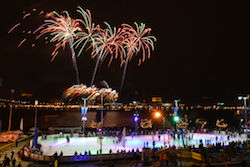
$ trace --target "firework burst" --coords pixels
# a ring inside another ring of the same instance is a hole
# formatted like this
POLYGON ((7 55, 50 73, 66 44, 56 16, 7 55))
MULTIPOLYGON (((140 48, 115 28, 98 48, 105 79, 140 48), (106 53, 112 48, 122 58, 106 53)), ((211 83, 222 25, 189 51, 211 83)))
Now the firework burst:
POLYGON ((138 65, 145 61, 146 57, 150 58, 151 52, 151 47, 153 51, 154 49, 154 43, 156 40, 157 39, 153 36, 150 36, 151 28, 145 28, 145 24, 142 23, 139 25, 135 22, 136 29, 134 29, 131 25, 127 24, 122 24, 122 26, 123 32, 125 37, 123 43, 124 49, 126 50, 126 54, 125 58, 121 60, 121 65, 125 64, 124 66, 122 80, 120 90, 122 89, 124 82, 127 69, 128 61, 130 61, 134 55, 138 55, 141 49, 142 51, 142 56, 143 57, 139 58, 139 62, 138 65))
POLYGON ((53 11, 53 12, 46 14, 47 19, 44 24, 39 27, 35 32, 41 30, 39 36, 37 36, 37 39, 41 36, 45 34, 50 34, 52 37, 50 41, 52 43, 56 43, 55 48, 51 55, 52 57, 51 61, 53 61, 56 56, 58 53, 59 48, 63 48, 63 50, 68 42, 69 45, 71 50, 73 66, 75 70, 77 79, 77 83, 80 84, 79 75, 77 64, 76 60, 75 53, 73 46, 74 39, 76 35, 77 32, 81 31, 81 27, 79 25, 81 20, 77 19, 72 19, 67 11, 64 11, 60 14, 56 13, 58 12, 53 11))

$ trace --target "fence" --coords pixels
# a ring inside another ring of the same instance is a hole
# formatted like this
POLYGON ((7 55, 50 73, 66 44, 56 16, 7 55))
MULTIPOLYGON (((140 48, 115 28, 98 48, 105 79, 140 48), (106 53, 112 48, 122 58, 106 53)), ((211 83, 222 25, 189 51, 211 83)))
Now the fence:
MULTIPOLYGON (((0 147, 0 151, 3 151, 8 149, 16 145, 16 142, 12 142, 12 143, 7 144, 0 147)), ((18 140, 17 142, 19 143, 25 140, 32 138, 34 135, 34 134, 27 136, 18 140)))
MULTIPOLYGON (((89 161, 99 161, 101 155, 99 154, 97 155, 82 155, 70 156, 66 156, 60 157, 61 162, 72 162, 89 161)), ((102 154, 102 160, 112 160, 125 159, 129 159, 136 158, 135 154, 141 154, 139 153, 116 153, 112 154, 102 154)), ((54 160, 54 156, 38 155, 39 154, 30 153, 26 151, 24 153, 25 158, 32 161, 49 162, 54 160)))

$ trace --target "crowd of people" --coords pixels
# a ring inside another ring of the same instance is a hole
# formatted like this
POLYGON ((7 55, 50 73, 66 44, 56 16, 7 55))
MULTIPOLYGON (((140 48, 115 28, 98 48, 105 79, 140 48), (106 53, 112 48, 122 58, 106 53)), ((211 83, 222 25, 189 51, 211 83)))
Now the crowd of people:
MULTIPOLYGON (((244 157, 248 157, 247 150, 247 146, 250 144, 246 142, 230 142, 230 139, 240 135, 239 133, 234 133, 228 131, 227 133, 223 132, 227 137, 227 145, 224 145, 224 142, 220 142, 221 140, 216 135, 216 143, 209 143, 210 141, 206 139, 199 141, 199 146, 198 148, 193 145, 189 146, 183 146, 190 151, 194 151, 198 152, 202 154, 204 158, 203 160, 208 164, 216 162, 231 161, 240 161, 245 162, 245 160, 250 160, 244 157), (227 154, 219 154, 221 149, 227 150, 233 150, 233 153, 228 152, 227 154)), ((182 131, 174 129, 160 130, 162 129, 156 130, 143 130, 135 132, 131 129, 126 129, 126 136, 131 136, 132 138, 136 135, 152 135, 152 143, 149 143, 153 146, 153 150, 156 151, 163 148, 165 146, 172 149, 179 149, 174 145, 166 145, 164 140, 164 146, 156 149, 156 142, 161 140, 161 134, 168 134, 172 140, 178 139, 179 141, 183 137, 188 141, 193 141, 193 135, 189 135, 196 131, 190 130, 182 131)), ((101 133, 105 136, 113 136, 114 138, 113 144, 118 144, 116 143, 121 141, 123 134, 123 129, 106 129, 101 133)), ((16 164, 16 160, 14 157, 14 152, 11 152, 10 157, 5 155, 2 165, 3 167, 13 165, 11 166, 16 166, 20 167, 21 163, 16 164)), ((43 155, 42 151, 40 149, 41 145, 39 145, 38 149, 32 149, 32 141, 24 147, 23 150, 33 153, 43 155)), ((166 153, 164 156, 167 160, 169 164, 173 164, 178 163, 177 158, 175 158, 175 155, 166 153)), ((71 132, 70 134, 65 134, 62 132, 60 132, 59 135, 54 135, 60 138, 65 138, 68 143, 70 142, 70 138, 76 135, 75 133, 71 132)), ((133 149, 129 151, 123 150, 112 150, 110 149, 109 153, 139 153, 139 149, 133 149)), ((71 156, 80 156, 96 154, 100 154, 100 150, 92 154, 90 150, 85 150, 83 154, 76 151, 71 156)), ((87 131, 83 134, 77 134, 77 135, 91 137, 95 136, 99 136, 98 132, 94 131, 87 131)), ((19 160, 22 159, 23 153, 24 152, 20 151, 16 154, 18 154, 19 160)), ((54 157, 61 157, 63 156, 63 152, 60 152, 60 154, 56 153, 55 152, 54 157)), ((48 135, 44 134, 41 137, 42 140, 46 140, 48 135)), ((150 144, 146 141, 144 144, 144 148, 148 148, 150 144)), ((61 159, 56 158, 55 159, 57 164, 61 159)), ((163 159, 160 156, 159 159, 163 159)))
MULTIPOLYGON (((16 167, 22 167, 21 163, 20 159, 21 161, 21 151, 19 151, 16 153, 18 156, 19 161, 17 165, 17 161, 15 157, 15 153, 13 150, 11 151, 9 157, 6 153, 4 156, 4 158, 1 165, 1 161, 0 163, 1 167, 11 167, 9 166, 16 167)), ((2 155, 0 153, 0 159, 2 155)))
POLYGON ((224 145, 220 142, 219 142, 214 145, 207 145, 205 148, 202 143, 201 145, 200 143, 199 148, 196 148, 191 146, 187 146, 184 148, 177 148, 174 146, 168 148, 168 150, 163 153, 158 155, 160 157, 156 157, 156 160, 160 160, 161 166, 181 166, 188 161, 182 157, 178 157, 181 153, 186 151, 191 152, 199 153, 201 156, 200 164, 202 164, 206 166, 217 166, 215 165, 226 163, 224 162, 231 163, 236 163, 242 167, 246 167, 250 164, 247 164, 250 160, 248 143, 245 141, 243 142, 229 142, 229 144, 228 145, 224 145))

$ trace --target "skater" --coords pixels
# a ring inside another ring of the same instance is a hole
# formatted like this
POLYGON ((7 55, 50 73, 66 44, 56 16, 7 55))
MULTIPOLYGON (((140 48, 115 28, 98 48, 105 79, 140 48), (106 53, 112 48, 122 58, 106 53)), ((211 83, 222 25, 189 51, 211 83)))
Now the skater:
POLYGON ((161 137, 159 132, 158 136, 159 142, 161 137))
POLYGON ((153 145, 153 149, 155 149, 155 140, 153 140, 152 145, 153 145))
POLYGON ((62 157, 63 156, 63 152, 61 151, 60 153, 60 157, 62 157))
POLYGON ((58 157, 58 153, 56 152, 53 154, 54 158, 57 158, 58 157))
POLYGON ((148 142, 146 142, 147 147, 148 149, 148 142))
POLYGON ((70 141, 70 139, 68 135, 66 138, 67 139, 67 143, 71 142, 70 141))

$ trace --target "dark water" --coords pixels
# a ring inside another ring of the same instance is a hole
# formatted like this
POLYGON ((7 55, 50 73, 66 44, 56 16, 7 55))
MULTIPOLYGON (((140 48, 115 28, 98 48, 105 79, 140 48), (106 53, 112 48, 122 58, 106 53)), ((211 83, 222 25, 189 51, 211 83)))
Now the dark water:
MULTIPOLYGON (((50 127, 82 127, 81 114, 80 109, 62 110, 58 110, 47 108, 38 108, 38 124, 39 128, 43 129, 47 129, 50 127)), ((240 116, 235 115, 235 112, 230 110, 215 110, 207 111, 195 110, 190 111, 180 111, 178 115, 181 117, 187 116, 190 121, 190 126, 195 126, 195 119, 200 118, 206 119, 208 123, 206 127, 215 128, 215 124, 217 119, 224 119, 227 124, 232 127, 238 127, 239 125, 240 116)), ((135 111, 110 111, 106 110, 104 113, 104 126, 112 128, 121 127, 134 127, 135 125, 133 115, 135 111)), ((24 121, 24 130, 28 130, 34 126, 35 108, 25 109, 17 108, 13 108, 12 129, 19 129, 21 117, 24 121)), ((140 115, 140 119, 147 118, 152 120, 153 128, 161 128, 163 124, 162 123, 162 118, 154 119, 153 113, 149 111, 137 111, 140 115)), ((89 110, 87 114, 86 128, 90 127, 91 121, 100 121, 101 111, 89 110)), ((8 126, 9 112, 9 108, 0 108, 0 119, 2 123, 2 130, 7 130, 8 126)), ((173 120, 171 116, 166 115, 166 128, 172 128, 174 124, 173 120)), ((163 111, 167 114, 171 111, 163 111)))
MULTIPOLYGON (((81 112, 76 109, 69 111, 60 110, 46 109, 38 109, 38 126, 42 129, 46 129, 50 127, 78 127, 82 126, 81 116, 81 112)), ((135 125, 134 123, 133 112, 115 111, 104 111, 104 126, 112 128, 113 127, 124 127, 122 126, 130 127, 134 127, 135 125)), ((24 130, 27 130, 34 126, 35 110, 33 109, 21 109, 15 108, 17 109, 13 109, 12 120, 12 129, 19 129, 20 123, 21 118, 23 118, 23 122, 24 130)), ((90 127, 91 121, 100 121, 101 111, 93 111, 89 110, 87 114, 86 128, 90 127)), ((9 107, 4 109, 0 109, 0 119, 2 122, 2 130, 7 130, 8 126, 9 114, 9 107)), ((149 118, 150 114, 148 112, 139 113, 141 118, 149 118)), ((159 125, 161 124, 157 119, 155 125, 159 125)))

